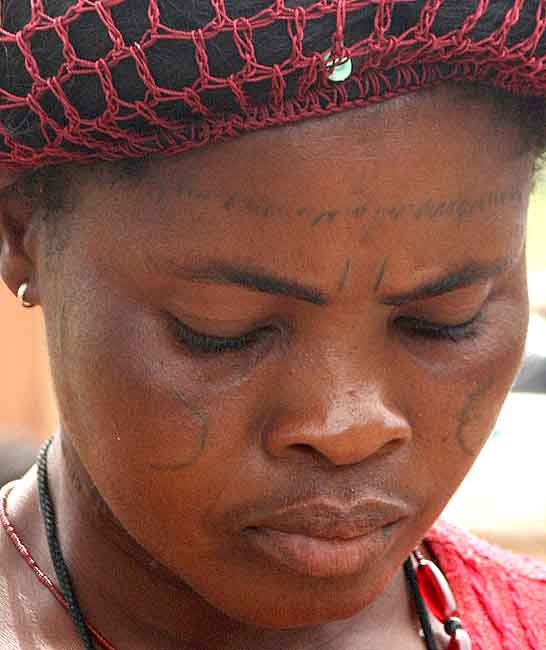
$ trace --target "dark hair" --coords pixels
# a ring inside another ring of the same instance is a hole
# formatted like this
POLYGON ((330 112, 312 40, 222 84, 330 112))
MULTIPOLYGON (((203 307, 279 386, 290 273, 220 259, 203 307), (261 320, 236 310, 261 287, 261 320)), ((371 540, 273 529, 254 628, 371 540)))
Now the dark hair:
MULTIPOLYGON (((471 84, 476 88, 475 97, 493 98, 495 110, 520 125, 526 146, 535 153, 538 168, 546 151, 546 102, 543 97, 519 96, 481 82, 471 84)), ((147 50, 149 67, 157 83, 166 88, 180 88, 197 73, 195 58, 185 50, 188 44, 173 40, 160 40, 147 50)), ((69 35, 79 56, 94 61, 105 55, 112 46, 107 30, 94 12, 82 14, 70 27, 69 35)), ((178 29, 188 30, 200 28, 215 17, 211 0, 179 2, 172 0, 156 0, 163 24, 178 29)), ((104 110, 105 102, 98 78, 92 75, 74 75, 63 89, 73 105, 84 118, 95 118, 104 110)), ((284 21, 255 32, 253 40, 257 58, 262 63, 270 65, 288 58, 292 45, 284 21)), ((126 42, 137 41, 149 26, 148 10, 149 0, 132 0, 111 7, 112 17, 126 42)), ((62 44, 54 29, 37 32, 31 39, 32 52, 44 77, 55 75, 63 61, 62 44)), ((0 86, 21 96, 30 90, 30 78, 24 67, 24 61, 18 49, 6 47, 0 58, 0 86)), ((227 76, 240 69, 242 61, 232 39, 221 33, 207 44, 211 72, 216 76, 227 76)), ((46 209, 55 210, 62 205, 62 168, 49 167, 31 173, 23 181, 27 191, 39 186, 46 209)), ((14 137, 29 146, 41 146, 43 142, 40 125, 33 113, 25 109, 15 109, 11 112, 3 111, 4 123, 14 137)), ((444 0, 434 20, 432 32, 439 36, 461 27, 476 3, 459 0, 444 0)), ((120 96, 128 101, 143 99, 145 88, 131 59, 126 59, 112 69, 113 82, 120 96)), ((475 41, 483 39, 502 24, 515 0, 495 0, 468 35, 475 41)), ((335 28, 336 15, 330 13, 307 23, 303 51, 323 50, 335 28)), ((348 14, 345 32, 345 41, 348 46, 372 32, 378 4, 348 14)), ((389 34, 400 35, 415 23, 423 8, 424 0, 394 5, 389 34)), ((509 32, 507 46, 513 45, 528 37, 534 30, 540 0, 527 0, 519 19, 509 32)), ((4 0, 3 20, 6 31, 17 32, 30 20, 30 0, 4 0)), ((253 15, 271 5, 273 0, 224 0, 230 18, 253 15)), ((219 112, 240 110, 223 88, 200 98, 210 107, 219 112)), ((178 100, 171 105, 164 103, 155 109, 169 119, 188 121, 196 117, 178 100)), ((63 15, 78 0, 43 0, 45 11, 52 17, 63 15)), ((65 119, 64 112, 52 93, 43 97, 42 106, 60 125, 65 119)), ((255 102, 266 101, 272 88, 254 84, 246 90, 255 102)), ((127 126, 139 131, 151 128, 140 116, 127 126)), ((311 5, 315 0, 284 0, 288 7, 311 5)), ((287 79, 286 97, 295 92, 297 77, 287 79)), ((537 46, 536 56, 546 53, 546 37, 537 46)), ((139 164, 122 164, 122 169, 135 171, 139 164)))

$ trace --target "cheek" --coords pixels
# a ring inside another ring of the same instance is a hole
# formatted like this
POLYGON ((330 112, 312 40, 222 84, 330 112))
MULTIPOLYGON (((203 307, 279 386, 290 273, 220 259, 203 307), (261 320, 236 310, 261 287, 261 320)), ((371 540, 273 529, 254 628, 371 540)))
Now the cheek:
POLYGON ((528 321, 527 310, 524 303, 512 302, 508 300, 496 302, 495 307, 489 315, 483 336, 477 340, 475 353, 467 357, 468 368, 461 379, 463 386, 467 386, 463 403, 456 415, 456 441, 462 451, 472 458, 480 451, 483 444, 483 433, 489 434, 494 426, 500 410, 512 385, 523 355, 528 321))
POLYGON ((154 539, 152 522, 156 512, 177 512, 170 525, 173 534, 192 537, 191 524, 198 531, 200 514, 191 505, 199 493, 199 509, 204 512, 213 505, 227 479, 224 473, 225 457, 242 454, 240 447, 248 442, 240 432, 246 431, 250 399, 230 399, 229 391, 199 380, 196 365, 171 344, 167 330, 159 324, 157 316, 145 312, 138 305, 112 300, 108 304, 86 311, 80 303, 70 302, 65 310, 64 319, 77 324, 65 332, 52 360, 62 424, 99 491, 119 520, 148 548, 147 540, 154 539), (135 503, 140 503, 139 513, 149 513, 145 522, 135 512, 135 503))
MULTIPOLYGON (((190 382, 175 382, 172 378, 156 332, 147 329, 145 320, 125 310, 121 313, 110 310, 107 318, 86 318, 65 342, 64 357, 70 363, 64 363, 62 371, 63 385, 59 399, 63 422, 71 434, 85 433, 85 443, 91 450, 97 446, 110 449, 110 454, 122 449, 133 462, 146 458, 146 465, 162 467, 174 462, 181 466, 193 463, 203 449, 207 434, 207 415, 195 402, 190 382), (165 447, 170 450, 169 457, 165 456, 165 447), (93 440, 88 432, 96 433, 93 440)), ((183 363, 176 376, 185 376, 183 363)))
POLYGON ((427 469, 423 481, 438 508, 442 508, 467 474, 494 427, 497 417, 509 391, 521 362, 527 325, 527 314, 524 301, 506 301, 497 302, 488 315, 483 331, 476 339, 455 348, 461 351, 452 353, 442 363, 427 366, 425 376, 423 366, 412 365, 414 385, 421 387, 407 411, 411 414, 416 448, 419 452, 419 467, 427 469), (417 380, 418 373, 427 377, 425 385, 417 380))

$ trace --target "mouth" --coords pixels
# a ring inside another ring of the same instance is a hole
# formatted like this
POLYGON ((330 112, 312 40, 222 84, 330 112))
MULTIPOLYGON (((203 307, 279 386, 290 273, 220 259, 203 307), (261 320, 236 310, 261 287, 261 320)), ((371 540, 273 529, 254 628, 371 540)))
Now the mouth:
POLYGON ((275 565, 297 575, 316 578, 337 578, 361 573, 371 566, 374 562, 387 552, 396 537, 395 532, 401 526, 399 521, 376 530, 366 535, 349 539, 331 539, 317 538, 295 533, 287 533, 273 529, 263 528, 247 529, 246 534, 248 543, 275 565))
POLYGON ((338 503, 323 500, 302 504, 277 513, 254 525, 245 527, 242 532, 248 548, 270 564, 298 575, 317 578, 333 578, 358 574, 368 569, 385 554, 399 536, 403 522, 409 515, 407 508, 386 501, 366 500, 349 507, 338 503))

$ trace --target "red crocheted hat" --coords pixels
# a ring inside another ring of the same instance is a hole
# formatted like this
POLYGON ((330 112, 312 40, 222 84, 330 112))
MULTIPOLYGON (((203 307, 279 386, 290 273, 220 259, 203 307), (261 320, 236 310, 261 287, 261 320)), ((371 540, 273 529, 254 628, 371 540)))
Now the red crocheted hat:
POLYGON ((156 152, 175 154, 215 140, 234 137, 243 132, 286 123, 380 101, 448 80, 480 80, 518 94, 543 96, 546 90, 546 2, 540 0, 145 0, 0 0, 3 4, 0 57, 0 167, 18 169, 63 162, 137 157, 156 152))

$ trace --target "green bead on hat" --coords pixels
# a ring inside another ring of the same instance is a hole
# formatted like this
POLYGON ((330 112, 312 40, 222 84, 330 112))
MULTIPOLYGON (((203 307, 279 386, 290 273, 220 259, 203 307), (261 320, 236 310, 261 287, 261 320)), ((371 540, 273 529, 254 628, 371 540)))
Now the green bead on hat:
POLYGON ((348 79, 352 73, 353 67, 352 61, 350 57, 334 61, 330 61, 332 54, 330 50, 323 56, 324 60, 327 64, 327 68, 331 69, 328 79, 333 82, 342 82, 348 79))

